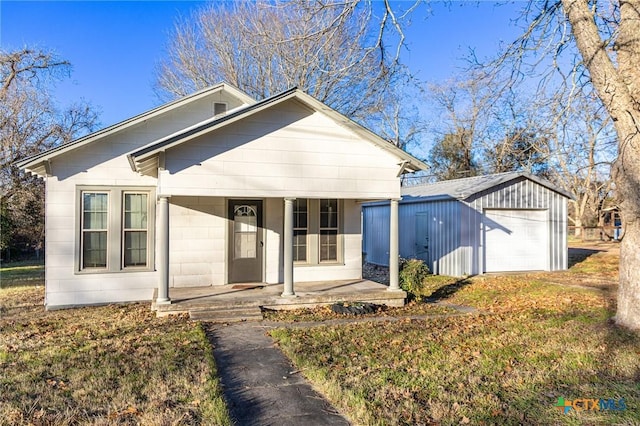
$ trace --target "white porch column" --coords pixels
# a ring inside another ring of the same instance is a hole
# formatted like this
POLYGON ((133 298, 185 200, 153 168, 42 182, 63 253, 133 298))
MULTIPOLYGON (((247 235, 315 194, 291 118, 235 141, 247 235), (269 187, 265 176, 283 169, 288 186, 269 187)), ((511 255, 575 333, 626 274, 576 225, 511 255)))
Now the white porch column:
POLYGON ((284 249, 283 253, 284 261, 284 290, 281 296, 284 297, 295 297, 293 278, 293 228, 294 224, 293 215, 293 204, 294 198, 284 198, 284 228, 283 237, 284 243, 283 245, 284 249))
POLYGON ((158 220, 158 234, 157 238, 158 250, 158 254, 157 265, 159 273, 158 292, 156 300, 156 304, 166 304, 170 303, 169 292, 169 206, 168 197, 164 196, 160 196, 158 200, 157 218, 158 220))
POLYGON ((400 290, 399 283, 399 236, 398 205, 399 199, 390 199, 390 230, 389 235, 390 239, 389 252, 389 291, 396 291, 400 290))

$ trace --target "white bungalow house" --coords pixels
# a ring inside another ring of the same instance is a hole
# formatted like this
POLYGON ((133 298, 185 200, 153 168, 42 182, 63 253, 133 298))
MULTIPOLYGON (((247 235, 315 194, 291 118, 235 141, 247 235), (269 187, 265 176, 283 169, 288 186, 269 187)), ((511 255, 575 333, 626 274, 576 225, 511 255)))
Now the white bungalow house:
MULTIPOLYGON (((157 303, 170 303, 170 288, 193 286, 215 286, 233 283, 283 283, 282 297, 295 296, 294 282, 353 279, 362 277, 361 202, 391 199, 390 256, 398 258, 397 201, 400 197, 400 175, 426 168, 425 164, 305 93, 295 88, 258 102, 225 82, 149 111, 89 135, 21 161, 17 166, 46 180, 46 308, 129 301, 150 300, 157 288, 157 303)), ((397 269, 391 272, 390 290, 398 289, 397 269)))

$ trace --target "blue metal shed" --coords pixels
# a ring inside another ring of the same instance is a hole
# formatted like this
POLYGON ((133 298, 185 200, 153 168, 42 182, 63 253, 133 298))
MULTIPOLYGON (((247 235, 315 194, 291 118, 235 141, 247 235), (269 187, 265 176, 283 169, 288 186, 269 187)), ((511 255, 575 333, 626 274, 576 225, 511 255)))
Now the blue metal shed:
MULTIPOLYGON (((571 194, 536 176, 523 172, 511 172, 404 187, 399 205, 399 239, 400 257, 423 259, 434 274, 462 276, 494 272, 567 269, 568 260, 567 237, 567 200, 573 198, 571 194)), ((367 262, 388 266, 389 253, 389 202, 363 204, 363 251, 367 262)))

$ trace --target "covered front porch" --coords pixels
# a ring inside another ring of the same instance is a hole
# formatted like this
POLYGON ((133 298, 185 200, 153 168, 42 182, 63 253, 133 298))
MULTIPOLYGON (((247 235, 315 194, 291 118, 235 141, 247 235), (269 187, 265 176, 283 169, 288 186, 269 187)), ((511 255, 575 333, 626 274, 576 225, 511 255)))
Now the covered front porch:
POLYGON ((391 199, 389 227, 390 286, 384 285, 362 279, 361 201, 352 199, 323 200, 287 198, 256 198, 251 200, 221 197, 185 196, 161 196, 157 200, 156 239, 157 243, 156 264, 158 272, 158 285, 153 297, 153 306, 158 308, 158 314, 190 312, 195 304, 200 309, 237 305, 289 308, 334 303, 338 301, 367 301, 394 306, 404 303, 406 295, 399 287, 398 272, 398 200, 391 199), (332 246, 319 240, 324 222, 333 230, 332 246), (319 247, 324 250, 328 247, 326 255, 335 257, 327 262, 319 252, 319 247), (315 219, 309 219, 315 209, 315 219), (327 204, 327 212, 321 205, 327 204), (200 275, 190 274, 194 270, 200 275), (246 278, 253 269, 250 279, 246 278))
MULTIPOLYGON (((389 229, 379 231, 389 233, 390 283, 375 290, 384 292, 381 300, 404 300, 406 295, 398 285, 398 202, 400 195, 400 178, 404 174, 426 169, 425 164, 295 88, 278 96, 253 105, 241 111, 205 121, 181 132, 166 136, 127 155, 133 171, 156 178, 155 266, 158 278, 154 305, 178 305, 183 299, 180 292, 203 286, 214 295, 229 293, 234 299, 255 298, 254 306, 300 305, 301 300, 318 296, 318 287, 307 296, 303 282, 331 283, 349 279, 354 284, 362 281, 362 236, 361 207, 364 202, 390 200, 389 229), (231 287, 258 282, 260 293, 224 292, 231 287), (269 301, 262 300, 267 293, 269 301)), ((351 300, 368 300, 364 290, 355 286, 351 300)), ((345 293, 333 300, 345 300, 345 293)))
POLYGON ((157 303, 157 291, 154 295, 152 306, 159 316, 182 314, 189 314, 192 319, 207 320, 244 320, 261 318, 261 309, 288 309, 309 308, 341 302, 365 302, 390 306, 404 306, 406 295, 404 291, 389 291, 386 285, 364 279, 353 280, 321 281, 295 283, 296 298, 282 297, 283 284, 250 283, 200 287, 173 288, 171 292, 172 304, 157 303))

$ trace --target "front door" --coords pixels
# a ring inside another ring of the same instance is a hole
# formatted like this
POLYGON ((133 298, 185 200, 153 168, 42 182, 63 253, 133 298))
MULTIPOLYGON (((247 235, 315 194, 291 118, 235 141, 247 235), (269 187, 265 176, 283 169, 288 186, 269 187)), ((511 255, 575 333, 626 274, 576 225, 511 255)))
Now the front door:
POLYGON ((229 245, 228 249, 229 269, 229 283, 258 282, 263 282, 262 260, 263 254, 262 200, 229 200, 228 216, 229 220, 229 245))

